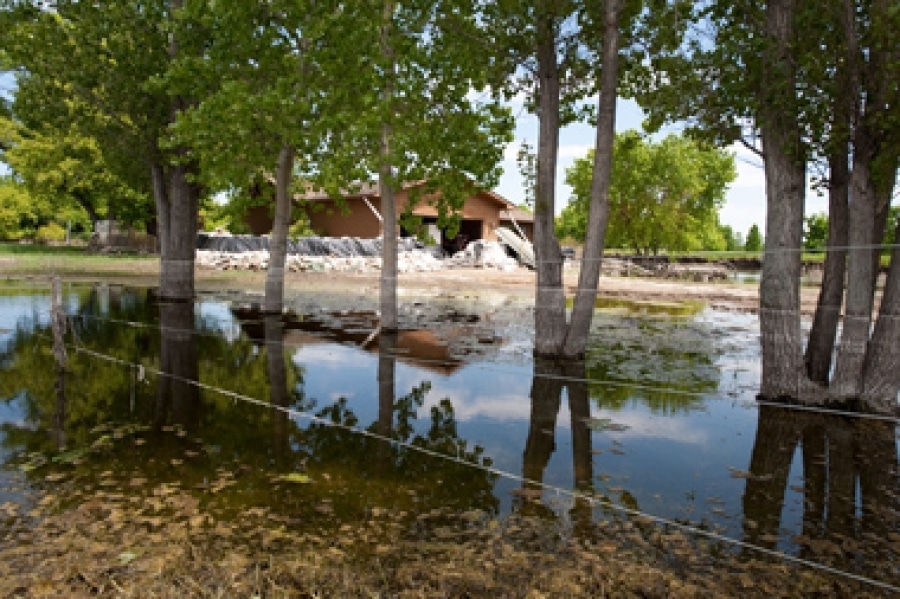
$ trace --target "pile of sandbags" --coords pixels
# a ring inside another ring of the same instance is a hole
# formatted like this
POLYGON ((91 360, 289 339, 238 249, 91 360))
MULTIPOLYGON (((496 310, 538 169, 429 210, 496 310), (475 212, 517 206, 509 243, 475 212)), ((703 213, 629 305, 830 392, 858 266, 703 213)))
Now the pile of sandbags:
MULTIPOLYGON (((285 269, 291 272, 373 272, 381 269, 381 256, 316 256, 292 254, 286 257, 285 269)), ((267 270, 269 263, 269 251, 228 252, 203 250, 196 250, 196 263, 198 267, 220 270, 267 270)), ((429 253, 422 251, 398 252, 398 272, 431 271, 443 268, 444 264, 429 253)))
POLYGON ((455 254, 446 261, 448 267, 475 267, 492 268, 505 271, 510 271, 518 269, 520 265, 518 260, 509 255, 505 245, 499 242, 477 240, 468 244, 465 249, 455 254))

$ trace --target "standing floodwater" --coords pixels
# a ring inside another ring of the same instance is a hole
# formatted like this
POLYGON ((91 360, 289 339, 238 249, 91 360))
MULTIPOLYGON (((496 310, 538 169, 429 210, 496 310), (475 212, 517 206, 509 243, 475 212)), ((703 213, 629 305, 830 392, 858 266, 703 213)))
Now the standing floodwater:
MULTIPOLYGON (((0 297, 0 483, 6 514, 0 552, 24 542, 38 546, 55 535, 72 544, 81 528, 135 564, 179 543, 228 548, 232 542, 268 550, 302 542, 327 544, 346 555, 386 555, 399 543, 453 543, 462 548, 495 530, 514 535, 519 518, 536 518, 547 530, 528 536, 551 556, 561 539, 617 538, 641 554, 695 568, 683 544, 689 541, 750 571, 779 553, 891 585, 898 584, 897 426, 890 420, 809 413, 753 401, 758 374, 757 325, 753 316, 706 310, 660 312, 621 304, 597 315, 593 342, 583 365, 535 364, 525 351, 519 308, 449 300, 437 309, 415 303, 405 308, 407 326, 397 336, 379 337, 374 313, 326 306, 281 318, 261 315, 246 297, 208 298, 196 303, 157 303, 149 290, 109 286, 67 287, 64 303, 70 322, 68 366, 63 373, 53 368, 49 288, 13 288, 0 297), (68 510, 80 525, 60 530, 54 517, 68 510), (59 376, 66 377, 63 404, 54 390, 59 376)), ((767 570, 777 581, 786 576, 776 566, 767 570)))

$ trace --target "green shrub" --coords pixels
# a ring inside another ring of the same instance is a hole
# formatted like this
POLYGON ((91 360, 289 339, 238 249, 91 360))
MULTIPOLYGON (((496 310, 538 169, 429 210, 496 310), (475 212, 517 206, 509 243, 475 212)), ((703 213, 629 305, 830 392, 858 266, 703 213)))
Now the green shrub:
POLYGON ((39 227, 35 235, 35 241, 40 243, 63 242, 66 238, 66 232, 63 227, 56 223, 49 223, 49 224, 39 227))

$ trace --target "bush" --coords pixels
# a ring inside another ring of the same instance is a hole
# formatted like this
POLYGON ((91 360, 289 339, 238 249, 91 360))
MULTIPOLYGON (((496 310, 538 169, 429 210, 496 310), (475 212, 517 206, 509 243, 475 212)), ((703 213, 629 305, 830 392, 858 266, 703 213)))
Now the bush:
POLYGON ((49 223, 49 224, 39 227, 35 235, 35 242, 46 244, 54 242, 63 242, 66 238, 66 232, 64 228, 56 223, 49 223))

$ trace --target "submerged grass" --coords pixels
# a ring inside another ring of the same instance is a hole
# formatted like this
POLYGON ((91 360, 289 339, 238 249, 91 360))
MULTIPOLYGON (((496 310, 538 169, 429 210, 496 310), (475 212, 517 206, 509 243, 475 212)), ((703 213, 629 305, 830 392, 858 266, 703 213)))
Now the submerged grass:
MULTIPOLYGON (((706 307, 706 303, 698 300, 668 301, 654 301, 636 300, 619 297, 601 297, 596 298, 595 308, 602 311, 619 313, 667 316, 690 316, 698 314, 706 307)), ((574 298, 570 297, 566 301, 566 309, 572 309, 574 302, 574 298)))
POLYGON ((804 596, 869 597, 879 596, 860 585, 765 560, 721 554, 699 546, 679 532, 661 529, 646 521, 599 521, 573 534, 537 516, 514 515, 501 522, 477 511, 460 514, 435 510, 419 515, 411 527, 408 513, 373 506, 364 522, 323 533, 295 533, 289 520, 268 509, 249 509, 238 522, 219 518, 210 504, 172 482, 147 489, 143 496, 127 496, 113 486, 83 492, 78 503, 64 507, 53 493, 42 498, 34 509, 19 514, 7 503, 0 549, 0 595, 7 597, 402 597, 407 598, 456 597, 800 597, 804 596))

